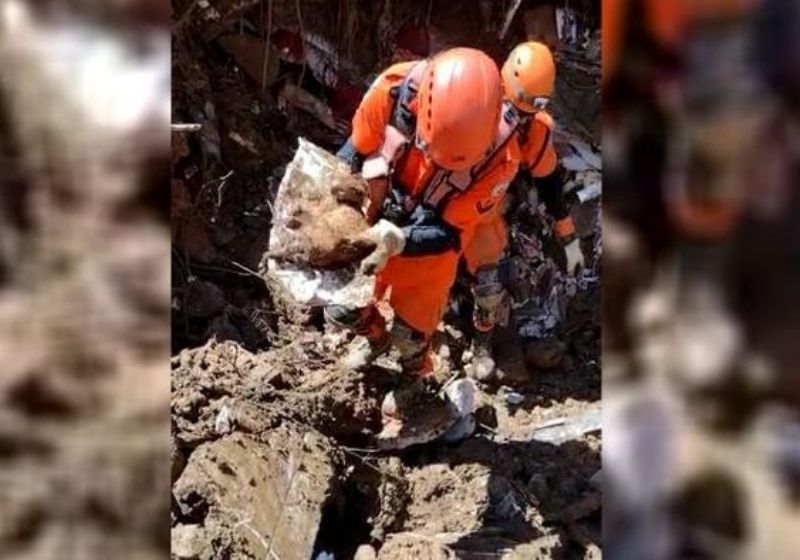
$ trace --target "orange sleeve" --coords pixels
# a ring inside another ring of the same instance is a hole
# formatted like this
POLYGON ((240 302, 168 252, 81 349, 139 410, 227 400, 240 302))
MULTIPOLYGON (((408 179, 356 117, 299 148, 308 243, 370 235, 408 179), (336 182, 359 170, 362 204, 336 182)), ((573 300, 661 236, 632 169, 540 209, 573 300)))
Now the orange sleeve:
POLYGON ((530 127, 528 140, 522 148, 522 155, 524 164, 531 172, 534 177, 544 177, 550 174, 555 170, 558 158, 551 138, 556 124, 548 113, 542 111, 537 113, 530 127))
POLYGON ((360 154, 367 155, 376 151, 382 144, 386 127, 390 120, 393 103, 391 96, 391 88, 401 83, 413 64, 413 62, 396 64, 390 67, 377 77, 363 98, 352 120, 352 129, 351 136, 354 147, 360 154))

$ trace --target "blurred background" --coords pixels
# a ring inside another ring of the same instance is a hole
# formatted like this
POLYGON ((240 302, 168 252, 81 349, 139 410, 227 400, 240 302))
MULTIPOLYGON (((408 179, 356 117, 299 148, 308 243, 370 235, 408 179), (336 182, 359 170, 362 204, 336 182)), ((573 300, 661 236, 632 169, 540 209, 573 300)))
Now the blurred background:
POLYGON ((602 6, 604 188, 603 259, 604 551, 612 559, 733 558, 796 558, 800 545, 800 344, 800 192, 797 188, 800 159, 800 5, 793 0, 604 0, 602 6))
MULTIPOLYGON (((800 544, 800 343, 800 195, 797 188, 800 150, 800 9, 794 0, 602 0, 604 199, 603 203, 604 549, 609 558, 794 558, 800 544)), ((4 558, 164 558, 169 546, 168 378, 163 370, 169 355, 169 222, 168 205, 170 80, 169 5, 161 0, 0 0, 0 358, 0 549, 4 558)))
POLYGON ((0 9, 0 339, 0 553, 4 559, 166 558, 169 545, 169 380, 169 226, 168 222, 170 74, 169 7, 162 0, 85 0, 43 1, 1 0, 0 9))

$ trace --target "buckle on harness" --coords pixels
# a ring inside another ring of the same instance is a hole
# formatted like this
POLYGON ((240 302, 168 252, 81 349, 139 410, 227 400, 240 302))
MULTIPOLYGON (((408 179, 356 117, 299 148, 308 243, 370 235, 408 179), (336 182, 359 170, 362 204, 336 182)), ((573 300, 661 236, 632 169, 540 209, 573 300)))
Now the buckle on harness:
POLYGON ((384 141, 379 150, 376 154, 366 159, 362 167, 362 177, 367 180, 382 177, 388 177, 391 172, 395 162, 399 156, 408 144, 409 140, 398 129, 391 125, 386 126, 384 136, 384 141))

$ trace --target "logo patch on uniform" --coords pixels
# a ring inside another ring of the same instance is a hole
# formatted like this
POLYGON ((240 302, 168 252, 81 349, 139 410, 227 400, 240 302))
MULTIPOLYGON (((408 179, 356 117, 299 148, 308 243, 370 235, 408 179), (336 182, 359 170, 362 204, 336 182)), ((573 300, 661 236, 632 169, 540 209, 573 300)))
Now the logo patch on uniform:
POLYGON ((503 195, 506 191, 509 185, 509 182, 498 183, 492 190, 490 194, 494 197, 499 197, 503 195))
POLYGON ((479 201, 476 206, 477 210, 478 210, 479 214, 484 214, 490 211, 495 205, 495 201, 479 201))

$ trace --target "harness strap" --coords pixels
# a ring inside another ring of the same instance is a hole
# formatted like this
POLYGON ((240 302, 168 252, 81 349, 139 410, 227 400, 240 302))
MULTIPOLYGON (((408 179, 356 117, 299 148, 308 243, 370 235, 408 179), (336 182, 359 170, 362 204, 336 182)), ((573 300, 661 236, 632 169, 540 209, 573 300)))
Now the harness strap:
POLYGON ((453 197, 466 191, 486 170, 492 164, 495 157, 508 143, 513 137, 520 123, 519 115, 511 104, 504 103, 503 114, 498 124, 498 128, 495 140, 490 148, 480 162, 468 170, 458 171, 437 170, 431 177, 423 191, 422 202, 435 210, 441 210, 445 203, 453 197))
POLYGON ((393 90, 394 105, 391 112, 392 116, 390 120, 393 126, 410 138, 414 137, 416 126, 416 117, 411 109, 411 104, 416 98, 420 84, 426 68, 428 64, 428 60, 422 60, 414 64, 399 86, 393 90))

